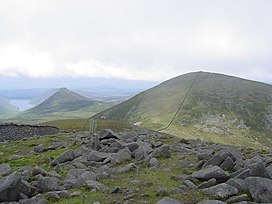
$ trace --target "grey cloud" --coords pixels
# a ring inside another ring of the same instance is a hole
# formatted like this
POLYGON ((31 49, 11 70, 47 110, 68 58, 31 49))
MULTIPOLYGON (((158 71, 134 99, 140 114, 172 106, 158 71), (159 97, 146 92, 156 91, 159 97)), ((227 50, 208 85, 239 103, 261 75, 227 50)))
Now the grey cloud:
MULTIPOLYGON (((268 0, 170 0, 114 0, 23 0, 1 0, 0 5, 0 56, 7 56, 5 52, 10 46, 14 46, 33 57, 28 59, 36 62, 34 63, 24 62, 22 66, 34 65, 30 67, 18 68, 18 74, 33 75, 33 70, 39 59, 34 57, 46 53, 47 58, 54 67, 48 67, 49 71, 41 75, 55 76, 80 74, 87 70, 87 75, 94 78, 97 74, 117 78, 138 79, 144 74, 145 80, 155 80, 160 81, 176 75, 191 71, 202 70, 218 72, 259 80, 272 80, 272 76, 268 73, 272 63, 271 57, 272 53, 272 1, 268 0), (93 66, 94 61, 100 65, 93 66)), ((19 66, 12 63, 18 58, 15 54, 13 60, 0 63, 0 74, 4 75, 7 70, 19 66)), ((36 69, 35 76, 39 76, 36 69)))

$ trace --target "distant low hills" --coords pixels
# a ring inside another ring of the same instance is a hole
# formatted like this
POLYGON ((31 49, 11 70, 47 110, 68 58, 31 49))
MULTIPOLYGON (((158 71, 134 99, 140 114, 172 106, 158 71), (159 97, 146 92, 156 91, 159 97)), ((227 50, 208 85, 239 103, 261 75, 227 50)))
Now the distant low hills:
POLYGON ((11 104, 5 99, 1 97, 0 98, 0 115, 5 115, 17 112, 18 110, 16 106, 14 106, 11 104))
POLYGON ((182 75, 164 82, 157 86, 141 93, 126 101, 94 116, 93 118, 98 118, 114 120, 119 120, 174 134, 178 136, 193 138, 202 138, 207 140, 232 144, 237 145, 244 145, 255 146, 272 144, 272 86, 267 84, 243 79, 226 75, 202 72, 196 72, 182 75))

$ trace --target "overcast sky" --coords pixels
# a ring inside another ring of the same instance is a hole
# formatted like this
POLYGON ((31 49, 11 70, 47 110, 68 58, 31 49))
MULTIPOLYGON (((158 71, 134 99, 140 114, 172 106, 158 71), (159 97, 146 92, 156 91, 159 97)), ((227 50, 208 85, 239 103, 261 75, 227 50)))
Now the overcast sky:
POLYGON ((54 77, 97 78, 101 77, 130 80, 143 80, 159 82, 184 73, 202 70, 223 73, 272 83, 272 0, 266 0, 0 0, 0 77, 7 79, 26 78, 45 79, 54 77))

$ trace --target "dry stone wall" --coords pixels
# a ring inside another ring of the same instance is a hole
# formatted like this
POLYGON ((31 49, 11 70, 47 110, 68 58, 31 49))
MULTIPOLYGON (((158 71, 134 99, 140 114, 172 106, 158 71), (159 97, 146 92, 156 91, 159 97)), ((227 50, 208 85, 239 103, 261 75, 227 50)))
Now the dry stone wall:
POLYGON ((46 126, 28 125, 8 124, 1 124, 0 127, 0 142, 11 141, 21 140, 25 138, 36 136, 50 135, 54 134, 58 134, 60 130, 56 127, 50 126, 46 126))

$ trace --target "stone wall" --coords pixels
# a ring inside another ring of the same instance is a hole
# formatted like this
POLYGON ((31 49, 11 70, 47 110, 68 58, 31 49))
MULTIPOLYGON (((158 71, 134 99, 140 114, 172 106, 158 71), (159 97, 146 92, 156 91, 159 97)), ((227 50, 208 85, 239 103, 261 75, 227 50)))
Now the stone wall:
POLYGON ((54 134, 58 134, 60 130, 56 127, 50 126, 46 126, 28 125, 8 124, 0 124, 0 142, 8 141, 12 141, 21 140, 25 138, 36 136, 50 135, 54 134))

